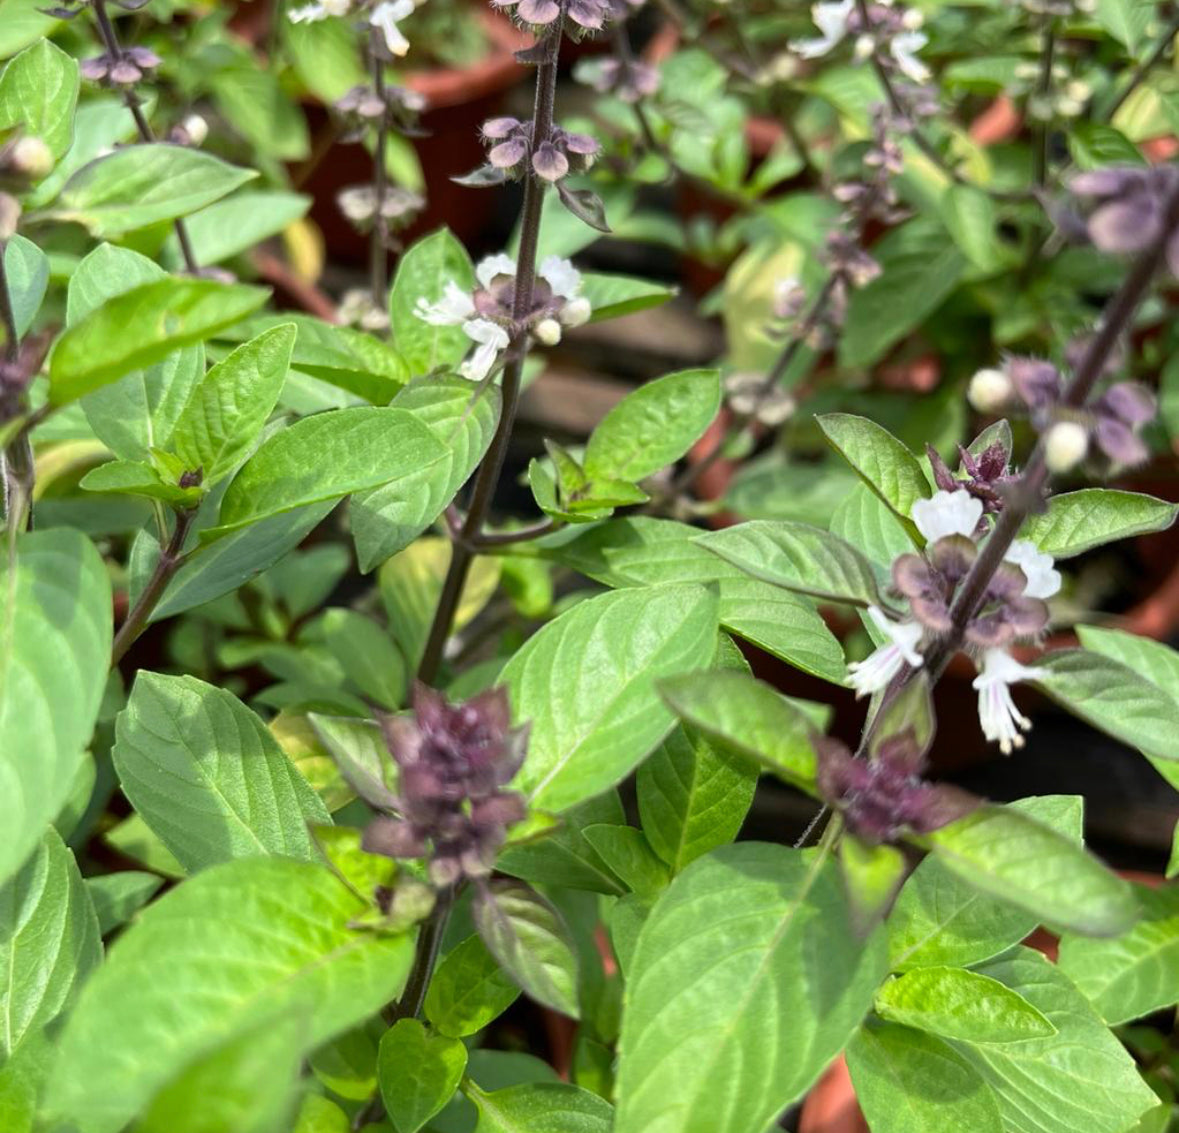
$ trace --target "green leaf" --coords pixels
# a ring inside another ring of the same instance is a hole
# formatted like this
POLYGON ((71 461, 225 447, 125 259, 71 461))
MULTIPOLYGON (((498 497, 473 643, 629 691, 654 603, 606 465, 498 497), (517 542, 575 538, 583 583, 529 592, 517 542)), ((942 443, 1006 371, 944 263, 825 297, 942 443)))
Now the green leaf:
POLYGON ((449 1102, 457 1089, 467 1065, 467 1050, 459 1039, 429 1033, 418 1019, 406 1018, 398 1021, 381 1039, 378 1066, 381 1096, 390 1122, 398 1133, 416 1133, 449 1102))
POLYGON ((1095 487, 1050 497, 1046 513, 1027 519, 1020 536, 1029 540, 1043 551, 1058 559, 1072 557, 1107 543, 1163 530, 1171 526, 1179 512, 1179 506, 1144 494, 1095 487))
POLYGON ((847 1062, 858 1102, 875 1133, 1005 1133, 995 1097, 979 1073, 948 1044, 929 1034, 892 1024, 871 1022, 858 1031, 847 1048, 847 1062))
POLYGON ((308 158, 309 144, 307 121, 299 106, 288 94, 278 70, 259 66, 246 52, 242 57, 218 69, 206 79, 214 102, 228 124, 260 154, 281 161, 296 162, 308 158))
POLYGON ((584 466, 590 480, 619 480, 634 483, 679 460, 704 432, 715 417, 720 405, 719 371, 702 369, 678 372, 645 384, 627 395, 610 410, 594 430, 586 447, 584 466))
POLYGON ((111 647, 112 598, 108 571, 91 542, 80 533, 69 529, 52 529, 21 536, 15 542, 15 552, 0 553, 0 831, 0 883, 6 881, 29 855, 69 797, 73 781, 89 744, 105 687, 111 647))
POLYGON ((0 888, 0 971, 5 972, 4 993, 0 997, 0 1063, 8 1061, 26 1037, 35 1034, 69 1009, 83 981, 101 961, 102 951, 98 920, 73 855, 56 832, 50 828, 20 870, 0 888))
MULTIPOLYGON (((153 449, 168 449, 177 420, 204 371, 204 355, 200 345, 173 351, 151 366, 127 373, 118 380, 83 397, 81 404, 94 434, 120 458, 135 461, 151 461, 153 449)), ((70 278, 67 302, 67 325, 71 327, 109 301, 141 285, 169 278, 152 260, 128 249, 102 244, 83 258, 70 278)))
POLYGON ((1179 1003, 1179 887, 1164 887, 1156 890, 1145 886, 1134 886, 1143 913, 1141 918, 1126 934, 1098 941, 1067 934, 1061 940, 1059 967, 1076 985, 1106 1022, 1113 1026, 1179 1003))
POLYGON ((394 710, 401 705, 407 688, 408 676, 404 659, 386 631, 370 618, 355 611, 335 607, 325 612, 321 622, 325 643, 342 668, 346 677, 354 683, 363 695, 384 708, 394 710))
POLYGON ((676 290, 650 281, 626 276, 585 273, 582 277, 582 295, 591 302, 592 310, 591 323, 620 317, 663 304, 676 296, 676 290))
POLYGON ((847 678, 842 647, 808 600, 751 577, 695 543, 699 529, 671 520, 640 516, 613 519, 581 530, 560 533, 534 545, 542 556, 560 562, 601 583, 618 588, 677 582, 717 583, 719 591, 719 619, 724 628, 808 673, 841 684, 847 678))
POLYGON ((139 285, 109 300, 69 328, 56 343, 49 363, 50 403, 61 406, 128 373, 160 361, 179 348, 201 342, 264 304, 268 293, 261 288, 216 283, 212 281, 171 277, 139 285))
POLYGON ((913 551, 914 543, 907 530, 893 512, 864 484, 857 484, 831 514, 830 531, 862 552, 875 564, 881 564, 879 575, 882 581, 888 578, 887 568, 898 555, 913 551))
POLYGON ((85 884, 96 913, 100 932, 104 936, 127 922, 142 907, 149 901, 163 884, 163 879, 155 874, 132 870, 86 878, 85 884))
POLYGON ((869 930, 888 913, 905 878, 909 865, 902 850, 890 845, 871 845, 846 832, 838 846, 839 865, 854 919, 861 933, 869 930))
POLYGON ((74 115, 79 87, 79 66, 72 57, 46 39, 41 39, 12 59, 0 75, 0 133, 16 128, 23 136, 37 138, 45 143, 55 159, 60 159, 70 147, 74 134, 74 115))
POLYGON ((48 257, 37 245, 19 234, 14 234, 4 247, 4 265, 17 335, 22 338, 31 326, 44 298, 49 282, 50 269, 48 257))
MULTIPOLYGON (((313 1052, 308 1061, 315 1078, 341 1098, 367 1102, 377 1090, 378 1084, 377 1060, 378 1056, 377 1036, 373 1035, 371 1027, 362 1026, 344 1033, 313 1052)), ((342 831, 337 827, 330 832, 337 834, 342 831)))
POLYGON ((99 239, 189 215, 232 192, 257 176, 256 172, 235 167, 200 149, 158 143, 124 146, 83 166, 66 182, 53 208, 42 214, 48 218, 79 223, 99 239))
POLYGON ((654 683, 665 676, 706 667, 712 661, 716 640, 716 599, 699 586, 673 585, 606 594, 582 601, 537 632, 502 670, 501 681, 509 690, 515 720, 531 722, 528 755, 513 785, 529 794, 533 807, 552 812, 562 811, 615 785, 640 763, 671 729, 672 716, 660 703, 654 683))
POLYGON ((828 441, 856 472, 867 486, 894 512, 911 535, 920 538, 909 515, 914 502, 931 496, 931 489, 919 462, 910 450, 886 429, 867 418, 841 413, 834 413, 815 417, 828 441))
POLYGON ((967 267, 967 260, 950 239, 939 221, 931 217, 918 217, 889 232, 872 250, 872 256, 882 267, 882 274, 852 294, 839 350, 840 366, 851 369, 865 368, 878 360, 894 345, 915 329, 940 306, 957 285, 967 267))
POLYGON ((922 838, 946 869, 980 890, 1031 912, 1048 924, 1088 935, 1115 935, 1132 926, 1139 912, 1132 888, 1064 835, 1018 811, 985 803, 967 816, 922 838))
POLYGON ((697 537, 695 542, 757 579, 820 599, 860 606, 879 605, 881 600, 873 567, 860 552, 843 540, 818 528, 797 522, 756 520, 697 537))
POLYGON ((1157 1104, 1157 1096, 1144 1084, 1131 1056, 1102 1023, 1065 974, 1039 954, 1022 947, 977 969, 978 973, 1000 981, 1038 1009, 1059 1032, 1049 1037, 1010 1043, 971 1044, 957 1041, 950 1045, 983 1077, 998 1105, 1005 1133, 1122 1133, 1145 1111, 1157 1104))
POLYGON ((1155 7, 1151 0, 1097 0, 1095 14, 1096 21, 1106 32, 1126 48, 1132 58, 1137 58, 1140 49, 1147 41, 1147 33, 1154 15, 1155 7))
POLYGON ((202 469, 204 487, 211 487, 236 467, 258 440, 281 392, 288 370, 297 331, 293 324, 285 324, 266 331, 238 348, 205 374, 186 404, 176 423, 173 436, 173 449, 189 470, 202 469))
POLYGON ((660 682, 660 694, 681 720, 720 748, 761 765, 792 784, 810 792, 814 792, 815 754, 809 738, 813 729, 809 720, 787 699, 767 685, 742 672, 713 671, 677 677, 660 682))
POLYGON ((181 488, 175 483, 167 483, 152 465, 142 461, 116 460, 99 466, 85 475, 78 486, 86 491, 101 493, 124 493, 162 500, 174 506, 193 507, 200 501, 200 488, 181 488))
POLYGON ((743 1133, 764 1129, 813 1082, 860 1024, 884 971, 883 935, 877 932, 866 943, 853 931, 835 863, 818 861, 812 854, 759 843, 743 843, 718 850, 690 865, 660 898, 642 929, 629 971, 618 1066, 616 1133, 743 1133))
POLYGON ((474 270, 466 250, 448 229, 443 228, 414 243, 400 258, 390 293, 390 313, 395 341, 413 376, 426 374, 438 367, 454 368, 461 360, 472 343, 460 326, 434 326, 417 317, 414 311, 419 299, 433 305, 443 297, 448 283, 454 282, 463 292, 471 292, 475 285, 474 270))
POLYGON ((1079 649, 1054 651, 1041 657, 1034 666, 1040 675, 1033 683, 1076 716, 1119 740, 1137 748, 1151 758, 1166 762, 1179 759, 1174 739, 1179 732, 1179 700, 1142 676, 1139 670, 1100 654, 1079 649))
POLYGON ((611 1133, 613 1110, 609 1103, 590 1091, 566 1083, 526 1083, 489 1093, 467 1086, 479 1113, 476 1133, 546 1133, 558 1129, 563 1133, 611 1133))
POLYGON ((555 908, 531 888, 516 881, 497 881, 475 892, 474 914, 479 933, 492 955, 526 994, 539 1003, 574 1019, 578 1018, 578 961, 568 928, 555 908))
POLYGON ((984 272, 993 272, 1003 266, 1004 254, 997 235, 997 212, 994 200, 983 190, 975 186, 955 183, 949 186, 939 200, 941 218, 957 246, 974 267, 984 272))
POLYGON ((452 501, 482 459, 495 433, 502 403, 498 387, 490 386, 476 397, 477 386, 454 375, 416 379, 395 395, 391 406, 411 411, 446 449, 445 458, 394 483, 354 497, 349 513, 361 571, 366 573, 400 551, 436 521, 446 505, 452 501))
POLYGON ((314 415, 273 434, 249 459, 231 483, 222 502, 219 526, 202 534, 202 538, 211 542, 234 530, 287 511, 389 483, 446 458, 446 449, 414 415, 400 408, 354 407, 314 415))
POLYGON ((887 1020, 952 1039, 959 1039, 974 1043, 1007 1043, 1050 1036, 1057 1031, 1042 1013, 1021 996, 993 978, 963 969, 950 967, 923 967, 887 981, 877 993, 874 1005, 877 1013, 887 1020))
POLYGON ((286 1133, 296 1104, 296 1087, 301 1058, 303 1020, 298 1013, 259 1024, 193 1060, 156 1095, 134 1127, 136 1133, 286 1133))
POLYGON ((308 822, 330 823, 329 815, 319 798, 287 758, 264 723, 230 693, 195 679, 140 671, 127 705, 116 721, 116 741, 112 754, 123 788, 133 806, 189 873, 234 858, 274 854, 310 859, 317 857, 307 827, 308 822))
POLYGON ((459 943, 443 959, 432 977, 423 1008, 427 1019, 443 1035, 457 1039, 476 1034, 507 1010, 520 994, 520 989, 504 973, 478 934, 473 934, 459 943))
POLYGON ((1173 699, 1179 700, 1179 652, 1162 643, 1140 635, 1115 629, 1081 625, 1075 628, 1083 646, 1089 652, 1102 655, 1122 664, 1158 687, 1173 699))
MULTIPOLYGON (((300 544, 309 533, 335 506, 335 499, 270 517, 215 542, 196 546, 167 587, 150 620, 155 622, 204 604, 238 588, 249 580, 272 566, 300 544)), ((134 546, 146 560, 149 573, 159 552, 158 544, 148 533, 142 533, 134 546)))
POLYGON ((89 980, 60 1038, 59 1059, 70 1072, 54 1075, 46 1105, 57 1120, 73 1121, 83 1133, 116 1133, 177 1071, 226 1042, 260 1026, 293 1016, 301 1018, 300 1041, 305 1053, 354 1026, 399 994, 413 959, 412 937, 359 931, 348 926, 367 907, 325 867, 285 859, 261 858, 226 863, 193 877, 147 908, 113 946, 106 962, 89 980))
POLYGON ((616 875, 634 892, 644 895, 655 895, 667 885, 669 878, 668 868, 655 853, 642 832, 627 825, 602 824, 589 826, 584 829, 584 837, 616 875))
POLYGON ((1147 162, 1142 153, 1121 131, 1108 124, 1080 120, 1072 123, 1066 137, 1070 156, 1080 169, 1089 170, 1112 164, 1145 166, 1147 162))
POLYGON ((553 885, 616 896, 625 895, 626 888, 584 837, 584 830, 592 825, 606 823, 617 824, 625 821, 625 814, 617 791, 608 791, 565 811, 557 828, 536 842, 508 848, 501 852, 496 864, 497 870, 536 884, 553 885))
MULTIPOLYGON (((242 191, 186 217, 185 225, 197 262, 204 266, 218 264, 248 251, 263 241, 279 234, 303 217, 311 206, 312 200, 310 196, 282 191, 242 191)), ((174 270, 179 270, 183 265, 178 239, 173 232, 168 238, 161 254, 162 261, 174 270)))
POLYGON ((637 800, 643 830, 651 846, 674 873, 678 873, 698 857, 735 839, 752 803, 758 779, 758 767, 746 759, 719 750, 693 730, 676 727, 650 758, 640 765, 637 776, 637 800))

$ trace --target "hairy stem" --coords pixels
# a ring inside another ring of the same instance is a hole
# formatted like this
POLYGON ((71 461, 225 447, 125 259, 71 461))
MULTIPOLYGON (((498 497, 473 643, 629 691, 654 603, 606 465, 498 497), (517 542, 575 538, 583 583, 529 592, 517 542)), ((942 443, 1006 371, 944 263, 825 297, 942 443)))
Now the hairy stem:
MULTIPOLYGON (((1041 439, 962 585, 951 608, 952 629, 937 642, 924 661, 933 680, 940 676, 952 655, 961 647, 968 623, 980 607, 987 588, 1026 519, 1040 504, 1049 478, 1044 443, 1041 439)), ((1107 305, 1098 329, 1060 401, 1065 408, 1081 408, 1088 400, 1121 336, 1126 332, 1153 279, 1165 259, 1167 239, 1179 226, 1179 188, 1166 200, 1164 236, 1135 262, 1122 284, 1107 305)))
MULTIPOLYGON (((418 672, 418 679, 430 685, 436 677, 458 603, 503 467, 514 424, 527 345, 527 329, 518 325, 508 350, 510 360, 503 373, 501 414, 495 435, 476 476, 469 508, 458 538, 453 541, 451 559, 418 672)), ((513 316, 518 324, 533 308, 536 265, 544 185, 529 165, 521 216, 521 235, 513 299, 513 316)), ((557 59, 564 19, 564 9, 547 31, 548 52, 545 61, 538 65, 531 138, 534 149, 549 138, 552 133, 557 73, 557 59)))
MULTIPOLYGON (((1040 70, 1035 96, 1042 102, 1037 112, 1045 115, 1049 114, 1048 100, 1051 89, 1056 40, 1054 19, 1046 16, 1041 49, 1040 70)), ((1048 169, 1048 152, 1050 133, 1050 115, 1040 119, 1033 144, 1033 182, 1041 190, 1046 184, 1048 169)))
MULTIPOLYGON (((370 239, 370 289, 372 301, 378 310, 384 310, 387 304, 388 274, 388 221, 383 212, 387 187, 386 151, 388 131, 386 115, 382 114, 376 132, 374 155, 374 179, 375 211, 370 239)), ((371 75, 375 93, 383 104, 385 97, 385 68, 374 39, 379 34, 375 28, 370 31, 368 51, 371 75)))
POLYGON ((174 530, 167 544, 162 548, 154 570, 147 584, 116 635, 113 643, 111 665, 116 666, 145 628, 150 617, 170 581, 185 559, 184 544, 195 518, 195 511, 185 511, 177 514, 174 530))
MULTIPOLYGON (((105 0, 91 0, 97 25, 107 53, 114 59, 122 58, 122 50, 113 24, 106 9, 105 0)), ((124 87, 122 92, 125 105, 133 117, 142 142, 148 144, 154 143, 156 138, 143 112, 139 97, 131 87, 124 87)), ((200 269, 183 219, 176 218, 173 225, 187 272, 196 275, 200 269)))

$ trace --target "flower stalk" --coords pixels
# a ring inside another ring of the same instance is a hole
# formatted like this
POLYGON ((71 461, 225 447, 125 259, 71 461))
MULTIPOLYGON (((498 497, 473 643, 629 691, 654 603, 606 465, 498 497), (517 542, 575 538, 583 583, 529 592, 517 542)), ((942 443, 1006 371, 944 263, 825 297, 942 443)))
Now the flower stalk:
MULTIPOLYGON (((92 6, 99 32, 108 56, 116 61, 122 58, 124 53, 105 5, 105 0, 92 0, 92 6)), ((135 122, 142 143, 153 145, 157 140, 145 115, 139 98, 131 85, 122 86, 123 101, 135 122)), ((172 221, 187 273, 197 275, 200 269, 187 229, 182 219, 178 218, 172 221)))
MULTIPOLYGON (((383 311, 387 305, 388 275, 388 219, 383 208, 387 187, 386 149, 388 134, 388 115, 382 114, 377 123, 374 146, 374 191, 376 206, 370 238, 370 289, 373 306, 383 311)), ((383 104, 386 98, 385 79, 385 68, 377 41, 380 31, 374 26, 369 29, 367 52, 374 92, 383 104)))
MULTIPOLYGON (((502 470, 515 421, 528 339, 528 328, 519 325, 508 348, 508 360, 503 372, 501 417, 490 446, 476 476, 469 507, 458 538, 453 540, 450 563, 418 671, 418 679, 429 685, 436 678, 461 594, 502 470)), ((531 311, 534 300, 537 253, 545 184, 530 162, 526 171, 520 228, 521 234, 512 305, 513 318, 519 323, 531 311)), ((565 11, 563 5, 560 13, 545 31, 546 56, 537 68, 531 138, 534 149, 547 141, 553 132, 558 52, 562 35, 565 11)))

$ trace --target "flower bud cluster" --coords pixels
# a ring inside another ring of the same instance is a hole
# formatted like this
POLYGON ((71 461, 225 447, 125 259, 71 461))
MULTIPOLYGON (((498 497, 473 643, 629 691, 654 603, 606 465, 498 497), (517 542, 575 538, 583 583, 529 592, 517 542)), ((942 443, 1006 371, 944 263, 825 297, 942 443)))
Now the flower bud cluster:
POLYGON ((1040 64, 1035 62, 1022 63, 1017 66, 1008 93, 1014 97, 1024 96, 1028 116, 1037 121, 1045 122, 1060 118, 1076 118, 1083 114, 1093 92, 1089 83, 1075 76, 1065 62, 1057 61, 1051 65, 1049 82, 1045 88, 1040 64))
POLYGON ((589 169, 600 149, 599 143, 591 136, 553 127, 548 137, 535 146, 532 139, 533 123, 508 116, 487 120, 482 126, 482 137, 489 145, 488 160, 491 166, 514 179, 522 177, 530 166, 536 175, 549 182, 559 181, 569 173, 582 173, 589 169))
POLYGON ((18 191, 25 189, 32 183, 41 180, 52 171, 54 163, 52 152, 41 138, 31 135, 16 136, 0 146, 0 187, 8 187, 18 191))
POLYGON ((426 108, 426 99, 420 92, 397 86, 388 86, 380 93, 370 86, 359 85, 353 87, 333 104, 343 120, 345 131, 342 136, 342 141, 351 142, 362 140, 370 130, 384 126, 412 136, 420 131, 419 120, 421 112, 426 108))
POLYGON ((1154 393, 1141 383, 1130 381, 1114 382, 1094 401, 1081 409, 1061 405, 1065 382, 1058 368, 1047 360, 1025 357, 1008 358, 1002 369, 983 369, 975 374, 968 387, 968 399, 979 412, 995 415, 1014 410, 1024 410, 1045 439, 1045 456, 1050 470, 1060 474, 1071 470, 1092 454, 1099 455, 1110 469, 1134 467, 1148 460, 1149 450, 1140 432, 1156 415, 1157 403, 1154 393))
POLYGON ((105 53, 81 61, 79 69, 82 78, 111 87, 132 87, 156 70, 163 61, 155 53, 145 47, 131 46, 120 49, 117 53, 105 53))
POLYGON ((527 728, 511 729, 507 691, 498 687, 460 704, 450 704, 443 695, 419 684, 413 691, 413 715, 387 717, 381 722, 388 749, 399 771, 395 815, 385 813, 374 820, 364 832, 363 849, 397 859, 428 858, 428 877, 437 888, 449 887, 464 878, 481 879, 490 874, 509 827, 526 817, 524 796, 504 789, 520 768, 526 751, 527 728))
POLYGON ((967 815, 979 805, 980 800, 957 788, 932 784, 921 777, 925 757, 910 728, 883 741, 872 760, 856 759, 838 739, 823 736, 814 742, 818 753, 817 785, 824 800, 841 813, 850 832, 870 844, 894 842, 906 833, 927 834, 967 815))
MULTIPOLYGON (((600 30, 613 13, 613 6, 609 0, 565 0, 565 15, 568 23, 575 26, 569 31, 575 35, 600 30)), ((558 0, 492 0, 493 7, 501 9, 514 8, 517 22, 534 29, 542 29, 552 24, 561 13, 562 5, 558 0)))
POLYGON ((574 73, 576 78, 598 92, 611 95, 628 104, 633 104, 656 93, 660 84, 660 75, 656 68, 633 58, 616 56, 607 58, 590 59, 579 62, 574 73))
POLYGON ((369 184, 347 187, 337 195, 337 203, 342 213, 359 231, 366 232, 371 229, 379 214, 388 228, 394 230, 406 227, 414 220, 425 204, 424 198, 412 191, 398 186, 384 185, 379 200, 376 186, 369 184))

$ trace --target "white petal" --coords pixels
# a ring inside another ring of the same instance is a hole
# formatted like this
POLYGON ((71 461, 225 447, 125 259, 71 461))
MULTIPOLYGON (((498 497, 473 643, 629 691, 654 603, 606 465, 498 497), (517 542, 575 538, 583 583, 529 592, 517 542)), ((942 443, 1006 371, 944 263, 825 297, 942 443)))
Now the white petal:
POLYGON ((415 316, 432 325, 460 325, 470 318, 476 312, 471 296, 451 280, 447 285, 443 295, 439 301, 433 304, 428 303, 424 298, 419 298, 414 310, 415 316))
POLYGON ((568 299, 574 298, 580 290, 582 279, 581 274, 569 260, 554 255, 546 258, 542 263, 539 270, 540 274, 549 284, 553 292, 557 296, 568 299))
POLYGON ((1003 648, 987 648, 983 655, 983 667, 972 683, 973 687, 979 690, 998 684, 1008 685, 1024 680, 1034 680, 1043 676, 1042 671, 1024 665, 1019 662, 1003 648))
POLYGON ((1060 572, 1054 569, 1054 561, 1052 556, 1039 550, 1030 540, 1015 540, 1005 555, 1005 560, 1013 563, 1021 569, 1028 581, 1023 594, 1031 598, 1046 599, 1053 596, 1060 590, 1062 581, 1060 572))
POLYGON ((939 490, 931 499, 915 501, 911 509, 911 517, 921 533, 929 543, 949 535, 963 535, 972 538, 983 512, 983 503, 963 489, 950 492, 939 490))
POLYGON ((410 45, 408 41, 398 28, 397 21, 404 18, 414 10, 412 0, 392 0, 378 4, 371 13, 370 24, 380 30, 390 53, 399 58, 408 52, 410 45))
POLYGON ((919 84, 925 83, 930 78, 930 71, 923 62, 916 58, 914 53, 924 47, 928 41, 927 36, 919 31, 909 31, 894 37, 891 44, 891 51, 900 70, 912 81, 919 84))
POLYGON ((1023 666, 1002 649, 992 648, 985 651, 983 671, 974 679, 973 686, 979 691, 978 704, 980 726, 987 741, 998 742, 1004 754, 1008 754, 1015 748, 1023 746, 1024 740, 1022 733, 1031 727, 1031 721, 1018 711, 1010 692, 1010 685, 1020 680, 1031 679, 1039 675, 1036 670, 1023 666))
POLYGON ((315 22, 326 18, 330 13, 322 3, 312 3, 289 11, 288 16, 292 23, 315 22))
POLYGON ((813 20, 825 39, 833 45, 843 38, 847 33, 849 19, 854 7, 855 0, 836 0, 836 2, 824 2, 815 4, 811 10, 813 20))
POLYGON ((898 649, 901 656, 911 667, 917 668, 923 664, 923 658, 916 648, 920 642, 924 632, 923 626, 916 622, 895 622, 889 619, 880 608, 871 605, 866 611, 869 617, 878 630, 889 639, 890 643, 898 649))
POLYGON ((485 289, 490 287, 493 280, 499 275, 516 276, 516 263, 510 256, 500 253, 483 259, 476 267, 475 272, 480 285, 485 289))

